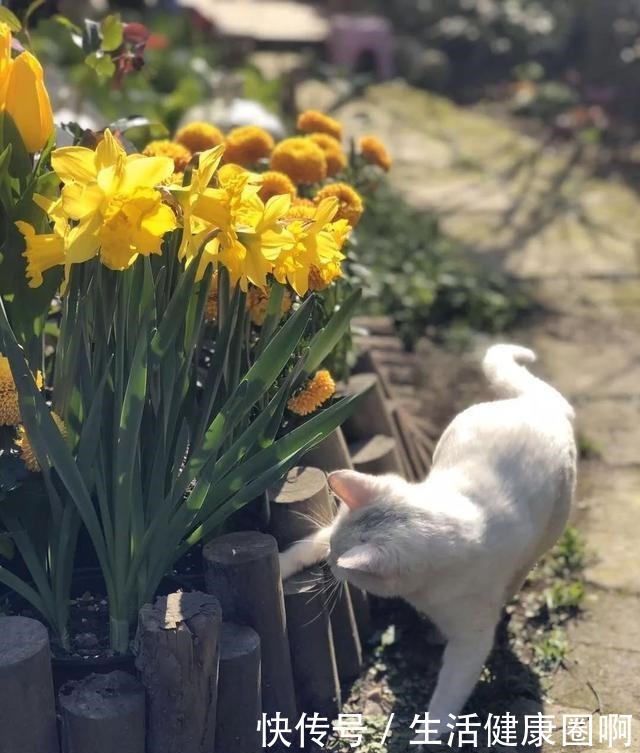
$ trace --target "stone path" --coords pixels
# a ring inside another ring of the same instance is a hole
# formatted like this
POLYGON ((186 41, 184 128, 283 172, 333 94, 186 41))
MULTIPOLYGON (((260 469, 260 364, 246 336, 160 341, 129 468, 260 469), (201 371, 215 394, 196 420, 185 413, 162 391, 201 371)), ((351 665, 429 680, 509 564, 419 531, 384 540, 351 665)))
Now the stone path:
MULTIPOLYGON (((634 714, 632 752, 640 749, 640 197, 624 186, 591 178, 585 169, 580 148, 544 145, 485 115, 461 109, 442 99, 394 83, 370 89, 364 97, 341 108, 340 115, 353 133, 376 132, 394 149, 393 181, 414 205, 439 211, 445 230, 520 279, 532 281, 532 292, 545 311, 512 337, 534 348, 540 356, 540 371, 562 390, 577 407, 579 433, 600 451, 600 458, 582 462, 574 517, 592 556, 587 572, 588 588, 584 617, 569 624, 570 653, 564 667, 553 676, 544 713, 634 714)), ((569 747, 565 750, 630 750, 617 741, 611 748, 599 742, 599 716, 595 716, 593 747, 569 747)), ((564 750, 560 741, 548 750, 564 750)))

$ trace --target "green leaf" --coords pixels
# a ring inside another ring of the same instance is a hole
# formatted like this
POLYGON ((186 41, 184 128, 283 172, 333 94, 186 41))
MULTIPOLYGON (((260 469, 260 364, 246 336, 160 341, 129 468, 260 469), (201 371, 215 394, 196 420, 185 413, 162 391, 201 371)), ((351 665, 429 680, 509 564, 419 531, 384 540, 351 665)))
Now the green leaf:
POLYGON ((12 32, 19 32, 22 27, 20 22, 18 18, 8 8, 4 6, 0 6, 0 22, 7 24, 12 32))
POLYGON ((113 60, 107 55, 100 51, 95 51, 86 56, 85 62, 90 68, 94 70, 99 77, 104 78, 111 78, 114 74, 116 69, 113 60))
POLYGON ((333 350, 349 326, 352 317, 362 295, 362 290, 358 289, 350 295, 333 315, 327 325, 315 335, 311 342, 304 374, 309 375, 313 373, 333 350))
POLYGON ((274 337, 240 382, 237 388, 211 423, 200 446, 194 452, 188 465, 189 476, 195 476, 199 471, 217 452, 232 427, 236 426, 258 400, 274 383, 293 354, 308 324, 313 299, 308 299, 302 305, 287 321, 274 337))
POLYGON ((59 24, 64 27, 73 34, 81 36, 82 34, 82 29, 75 24, 69 19, 67 17, 60 14, 55 14, 52 18, 53 21, 59 24))
POLYGON ((25 146, 21 136, 11 116, 5 111, 0 114, 0 148, 6 148, 7 144, 12 144, 12 149, 9 169, 12 176, 18 178, 24 178, 31 173, 32 167, 32 160, 25 146))
POLYGON ((121 19, 120 14, 114 14, 106 16, 101 23, 102 45, 103 50, 109 52, 117 50, 123 44, 123 25, 121 19))
POLYGON ((38 389, 8 321, 3 303, 0 298, 0 340, 2 351, 9 360, 20 398, 20 405, 23 421, 40 464, 45 465, 49 457, 84 522, 96 551, 107 585, 108 590, 112 590, 111 571, 100 523, 87 488, 70 451, 58 428, 53 420, 43 397, 38 389))
POLYGON ((189 299, 193 292, 193 288, 199 260, 195 258, 182 275, 160 322, 157 330, 151 342, 151 353, 155 360, 160 360, 165 357, 173 345, 178 335, 185 323, 185 312, 188 306, 189 299))
POLYGON ((46 0, 33 0, 29 5, 23 17, 23 25, 27 30, 30 24, 31 17, 35 12, 39 8, 45 4, 46 0))
POLYGON ((0 557, 9 560, 13 559, 15 552, 15 547, 11 538, 7 533, 0 532, 0 557))

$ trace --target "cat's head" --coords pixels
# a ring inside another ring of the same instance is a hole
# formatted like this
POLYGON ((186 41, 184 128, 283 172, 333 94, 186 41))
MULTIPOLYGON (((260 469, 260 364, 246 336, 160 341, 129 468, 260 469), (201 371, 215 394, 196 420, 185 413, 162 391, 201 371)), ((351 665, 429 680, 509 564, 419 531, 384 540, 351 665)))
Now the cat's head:
POLYGON ((330 487, 343 504, 331 536, 328 562, 335 577, 339 580, 345 580, 376 595, 393 596, 406 592, 407 581, 415 548, 415 526, 416 508, 409 503, 414 487, 397 475, 373 476, 349 470, 332 472, 328 478, 330 487))

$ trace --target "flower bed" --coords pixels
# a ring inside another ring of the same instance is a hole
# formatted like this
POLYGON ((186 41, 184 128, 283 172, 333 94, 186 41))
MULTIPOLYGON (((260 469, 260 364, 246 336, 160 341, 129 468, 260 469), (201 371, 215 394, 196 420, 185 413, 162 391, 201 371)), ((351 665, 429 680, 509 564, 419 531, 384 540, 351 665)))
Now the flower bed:
MULTIPOLYGON (((0 195, 6 219, 0 257, 0 580, 11 616, 0 618, 0 697, 13 718, 0 750, 57 750, 50 650, 58 657, 54 667, 64 750, 123 750, 140 751, 146 743, 155 753, 211 750, 216 732, 216 706, 238 709, 237 720, 218 733, 226 745, 246 731, 247 714, 276 713, 281 696, 291 712, 322 702, 326 709, 337 709, 339 680, 357 675, 361 654, 353 603, 345 588, 331 617, 322 597, 311 607, 320 617, 313 636, 308 629, 307 584, 281 585, 276 554, 299 508, 332 516, 334 508, 322 470, 352 463, 338 429, 358 406, 387 420, 376 436, 356 421, 351 427, 354 460, 401 472, 407 467, 376 377, 335 387, 348 374, 349 324, 361 294, 344 277, 349 238, 365 208, 352 182, 374 179, 391 164, 383 145, 370 136, 348 155, 341 144, 341 124, 319 112, 302 113, 297 134, 276 144, 268 132, 250 125, 223 135, 213 124, 197 123, 182 128, 172 140, 150 141, 140 154, 128 141, 126 121, 95 133, 72 128, 74 143, 59 145, 40 63, 18 40, 29 41, 14 17, 3 10, 0 19, 0 195), (208 594, 176 588, 174 568, 188 557, 205 576, 208 594), (279 511, 264 532, 236 532, 239 510, 262 507, 279 511), (313 450, 313 494, 290 470, 313 450), (333 660, 307 663, 305 648, 311 642, 333 660), (224 666, 245 674, 244 686, 225 680, 224 666), (142 686, 122 669, 132 670, 134 654, 142 686), (98 734, 95 718, 111 720, 98 734), (91 669, 109 673, 104 677, 86 676, 91 669), (262 694, 256 696, 260 665, 262 694)), ((98 41, 91 60, 122 61, 134 42, 112 17, 94 29, 98 41)), ((366 624, 366 599, 354 593, 354 603, 366 624)))

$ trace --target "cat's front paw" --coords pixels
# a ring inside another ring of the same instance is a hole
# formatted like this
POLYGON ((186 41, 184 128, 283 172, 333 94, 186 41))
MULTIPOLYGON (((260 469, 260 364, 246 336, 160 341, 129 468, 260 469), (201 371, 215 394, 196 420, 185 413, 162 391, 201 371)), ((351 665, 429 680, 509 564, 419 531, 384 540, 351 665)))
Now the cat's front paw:
POLYGON ((286 551, 279 554, 279 559, 280 573, 282 581, 285 581, 296 573, 296 560, 286 551))

